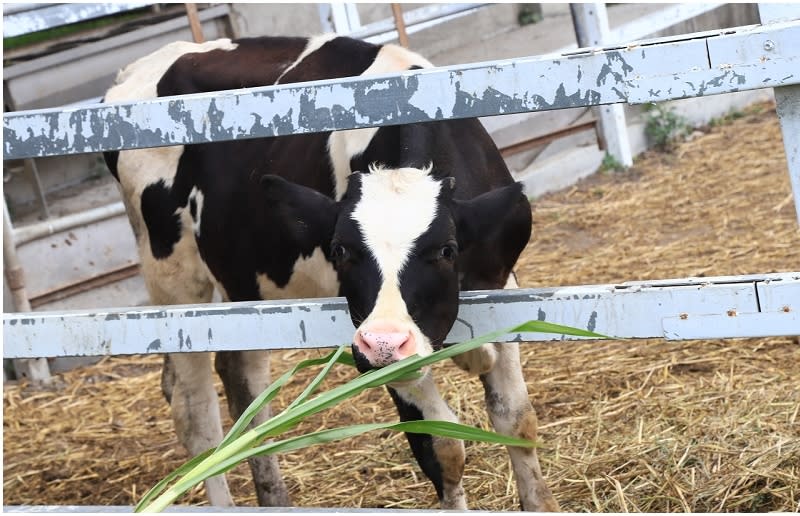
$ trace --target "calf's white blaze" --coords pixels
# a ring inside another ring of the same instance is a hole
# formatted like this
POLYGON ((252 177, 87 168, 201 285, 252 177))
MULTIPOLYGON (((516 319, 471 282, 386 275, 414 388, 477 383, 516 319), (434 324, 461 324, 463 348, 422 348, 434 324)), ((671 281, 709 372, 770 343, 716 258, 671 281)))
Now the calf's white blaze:
POLYGON ((373 310, 357 331, 365 330, 375 324, 388 324, 409 330, 417 344, 417 353, 421 355, 429 354, 432 350, 429 341, 412 320, 401 294, 399 277, 417 239, 429 228, 437 213, 437 200, 442 184, 429 175, 430 167, 426 169, 407 168, 389 169, 370 167, 370 173, 361 176, 361 198, 350 216, 359 226, 365 244, 375 259, 381 274, 381 284, 373 310))
POLYGON ((376 259, 383 278, 383 283, 392 282, 399 286, 399 275, 417 238, 429 228, 436 215, 437 209, 437 199, 441 186, 440 182, 429 176, 430 169, 403 168, 399 169, 386 169, 370 166, 370 173, 361 175, 361 197, 351 216, 360 228, 365 244, 376 259))

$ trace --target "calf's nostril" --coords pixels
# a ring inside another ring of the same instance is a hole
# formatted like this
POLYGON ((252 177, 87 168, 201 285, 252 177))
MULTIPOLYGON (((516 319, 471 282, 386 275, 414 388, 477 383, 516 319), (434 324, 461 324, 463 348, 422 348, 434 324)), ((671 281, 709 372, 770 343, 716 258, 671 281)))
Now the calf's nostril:
POLYGON ((412 349, 411 342, 411 338, 407 338, 400 344, 401 345, 397 348, 399 353, 403 356, 407 354, 411 354, 411 347, 412 349))

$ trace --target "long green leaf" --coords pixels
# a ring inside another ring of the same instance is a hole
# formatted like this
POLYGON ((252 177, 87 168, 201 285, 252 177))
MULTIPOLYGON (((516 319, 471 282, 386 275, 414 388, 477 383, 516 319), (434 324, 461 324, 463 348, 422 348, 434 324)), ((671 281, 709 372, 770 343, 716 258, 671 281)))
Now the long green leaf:
POLYGON ((145 494, 135 507, 135 512, 139 512, 157 496, 163 491, 167 484, 179 476, 184 475, 212 454, 215 450, 211 448, 189 460, 168 475, 149 490, 145 494))
MULTIPOLYGON (((323 374, 319 375, 304 393, 305 397, 311 392, 315 385, 323 379, 334 363, 338 362, 347 365, 355 365, 352 356, 344 356, 343 351, 347 345, 342 345, 334 351, 322 358, 304 360, 282 375, 258 396, 251 403, 236 422, 220 444, 216 448, 217 455, 225 450, 242 435, 248 425, 259 411, 276 396, 282 387, 294 374, 303 369, 317 365, 326 364, 323 374)), ((179 472, 175 471, 151 489, 137 507, 141 507, 154 496, 162 491, 168 483, 179 476, 179 472)), ((208 465, 203 459, 209 456, 208 452, 190 461, 193 469, 207 469, 208 465)), ((250 440, 264 439, 264 435, 254 436, 250 440)), ((183 472, 188 469, 183 467, 179 470, 183 472)), ((170 489, 176 488, 181 481, 170 489)))
MULTIPOLYGON (((259 442, 297 425, 300 421, 359 393, 368 388, 386 384, 402 376, 416 371, 421 367, 476 348, 509 332, 503 329, 477 338, 445 348, 425 357, 413 356, 383 368, 371 371, 295 407, 291 410, 286 410, 259 425, 248 433, 248 439, 243 441, 240 436, 246 426, 260 409, 259 401, 262 405, 271 399, 294 372, 311 363, 319 364, 327 361, 332 354, 324 359, 315 359, 302 362, 283 375, 253 402, 234 426, 223 441, 217 448, 216 453, 222 453, 224 449, 228 458, 240 453, 253 441, 259 442)), ((203 461, 194 468, 204 472, 212 467, 210 462, 203 461)), ((178 489, 188 479, 186 477, 171 487, 168 493, 178 489)))
MULTIPOLYGON (((147 508, 164 507, 198 482, 225 471, 254 454, 274 453, 291 450, 321 442, 328 442, 379 428, 399 429, 433 434, 444 429, 416 425, 427 425, 433 422, 380 423, 369 425, 356 425, 342 429, 333 429, 259 446, 254 445, 293 427, 306 418, 360 393, 365 389, 419 376, 419 370, 423 367, 477 348, 488 342, 492 342, 509 333, 535 332, 558 333, 588 337, 609 338, 601 334, 541 321, 530 321, 521 325, 493 332, 437 351, 425 357, 413 356, 383 368, 366 373, 343 385, 338 386, 309 400, 294 403, 286 410, 244 434, 244 429, 263 406, 276 395, 282 385, 295 373, 301 369, 314 365, 327 364, 324 373, 319 375, 305 391, 303 397, 308 396, 327 373, 334 362, 354 365, 351 355, 342 353, 344 346, 323 358, 303 361, 283 375, 255 400, 213 454, 195 465, 193 469, 156 500, 161 501, 167 498, 166 505, 152 503, 147 508)), ((472 437, 450 435, 455 438, 479 440, 472 437)), ((491 434, 495 443, 499 434, 491 434)), ((523 444, 508 444, 514 446, 523 446, 523 444)))
POLYGON ((289 410, 306 400, 319 386, 330 371, 332 367, 340 357, 344 351, 347 345, 346 344, 341 346, 331 354, 329 359, 323 368, 304 390, 285 410, 289 410))
POLYGON ((219 462, 211 468, 196 475, 187 475, 181 482, 180 486, 175 485, 175 491, 164 496, 141 510, 137 507, 137 512, 157 512, 164 509, 186 490, 207 479, 224 473, 253 456, 282 453, 348 438, 375 430, 389 430, 400 432, 421 433, 457 439, 492 443, 520 447, 534 447, 539 445, 533 441, 507 436, 456 423, 444 421, 410 421, 406 422, 361 424, 333 429, 324 430, 246 449, 219 462))
POLYGON ((299 371, 306 368, 327 363, 334 356, 338 356, 342 363, 349 365, 352 360, 351 356, 349 362, 346 356, 342 356, 338 349, 321 358, 304 360, 282 375, 268 387, 257 397, 251 403, 234 424, 228 433, 217 447, 219 449, 226 446, 232 441, 240 436, 253 419, 263 408, 267 404, 275 397, 286 382, 295 374, 299 371))
MULTIPOLYGON (((336 387, 275 416, 254 428, 255 433, 252 437, 260 441, 275 436, 292 428, 308 417, 333 406, 369 388, 389 383, 417 371, 422 367, 478 347, 516 329, 516 326, 505 330, 499 330, 443 349, 424 357, 413 356, 380 369, 370 371, 345 384, 336 387)), ((240 449, 245 445, 241 443, 236 447, 240 449)))
POLYGON ((534 333, 554 333, 577 336, 609 339, 610 337, 587 330, 580 329, 544 321, 529 321, 517 327, 507 333, 517 333, 515 332, 525 333, 529 332, 534 333))
MULTIPOLYGON (((499 330, 473 339, 444 348, 425 357, 413 356, 380 369, 373 370, 345 384, 331 390, 309 401, 293 406, 300 412, 286 411, 262 424, 267 426, 259 427, 259 432, 264 431, 266 435, 276 435, 293 427, 307 417, 332 406, 369 388, 383 385, 400 379, 407 375, 414 375, 420 368, 479 347, 509 333, 531 332, 562 333, 579 336, 603 338, 608 338, 600 334, 543 321, 530 321, 504 330, 499 330)), ((319 358, 312 366, 322 362, 319 358)))
POLYGON ((255 428, 260 438, 271 437, 296 426, 302 420, 321 411, 336 405, 344 400, 356 395, 369 388, 384 385, 419 370, 420 368, 479 347, 485 343, 494 341, 505 334, 515 332, 518 326, 507 329, 496 331, 437 351, 425 357, 415 355, 380 369, 370 371, 346 383, 319 395, 277 415, 255 428))
POLYGON ((223 470, 214 469, 209 471, 211 477, 220 474, 253 456, 282 453, 348 438, 368 432, 378 430, 389 430, 399 432, 426 434, 462 440, 466 440, 520 447, 536 447, 540 445, 534 441, 508 436, 453 422, 433 420, 418 420, 405 422, 360 424, 324 430, 262 445, 251 448, 236 456, 231 456, 226 462, 230 466, 223 470))

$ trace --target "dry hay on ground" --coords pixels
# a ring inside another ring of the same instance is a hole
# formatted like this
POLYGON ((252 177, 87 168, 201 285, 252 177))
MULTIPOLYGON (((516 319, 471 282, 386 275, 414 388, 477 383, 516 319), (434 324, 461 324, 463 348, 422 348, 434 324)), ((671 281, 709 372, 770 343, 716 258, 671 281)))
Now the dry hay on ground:
MULTIPOLYGON (((668 342, 660 340, 552 343, 522 346, 531 397, 539 415, 543 470, 562 508, 569 511, 795 511, 800 509, 800 346, 795 338, 668 342)), ((627 174, 599 174, 570 189, 539 199, 534 205, 535 231, 519 269, 522 286, 553 286, 706 275, 724 275, 798 270, 800 243, 777 120, 771 106, 762 106, 747 116, 680 145, 672 154, 647 153, 627 174)), ((40 391, 28 385, 4 387, 4 504, 129 504, 186 458, 173 436, 166 403, 160 398, 158 357, 120 357, 59 376, 60 388, 40 391)), ((280 457, 296 506, 435 508, 435 493, 412 459, 402 434, 373 434, 280 457)), ((472 509, 515 510, 518 505, 506 455, 500 447, 468 442, 465 486, 472 509)), ((487 427, 479 382, 443 363, 438 374, 447 400, 466 423, 487 427)), ((388 395, 377 390, 307 423, 305 429, 396 418, 388 395)), ((229 475, 239 504, 256 504, 245 465, 229 475)), ((279 373, 301 357, 318 352, 275 353, 272 370, 279 373)), ((298 378, 275 405, 284 407, 305 385, 298 378)), ((201 489, 183 502, 204 503, 201 489)), ((334 381, 344 381, 351 373, 341 370, 334 381)))

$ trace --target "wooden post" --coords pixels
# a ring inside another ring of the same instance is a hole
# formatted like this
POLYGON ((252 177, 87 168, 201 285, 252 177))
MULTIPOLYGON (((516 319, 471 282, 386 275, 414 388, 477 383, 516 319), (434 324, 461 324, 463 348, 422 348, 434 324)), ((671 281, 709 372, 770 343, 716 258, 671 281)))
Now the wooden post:
POLYGON ((391 6, 394 19, 395 25, 398 35, 398 39, 401 46, 408 48, 409 44, 404 21, 401 7, 399 3, 391 3, 391 6))
POLYGON ((199 20, 197 7, 195 3, 185 3, 186 10, 188 19, 194 42, 199 43, 206 42, 203 34, 202 27, 199 20))

